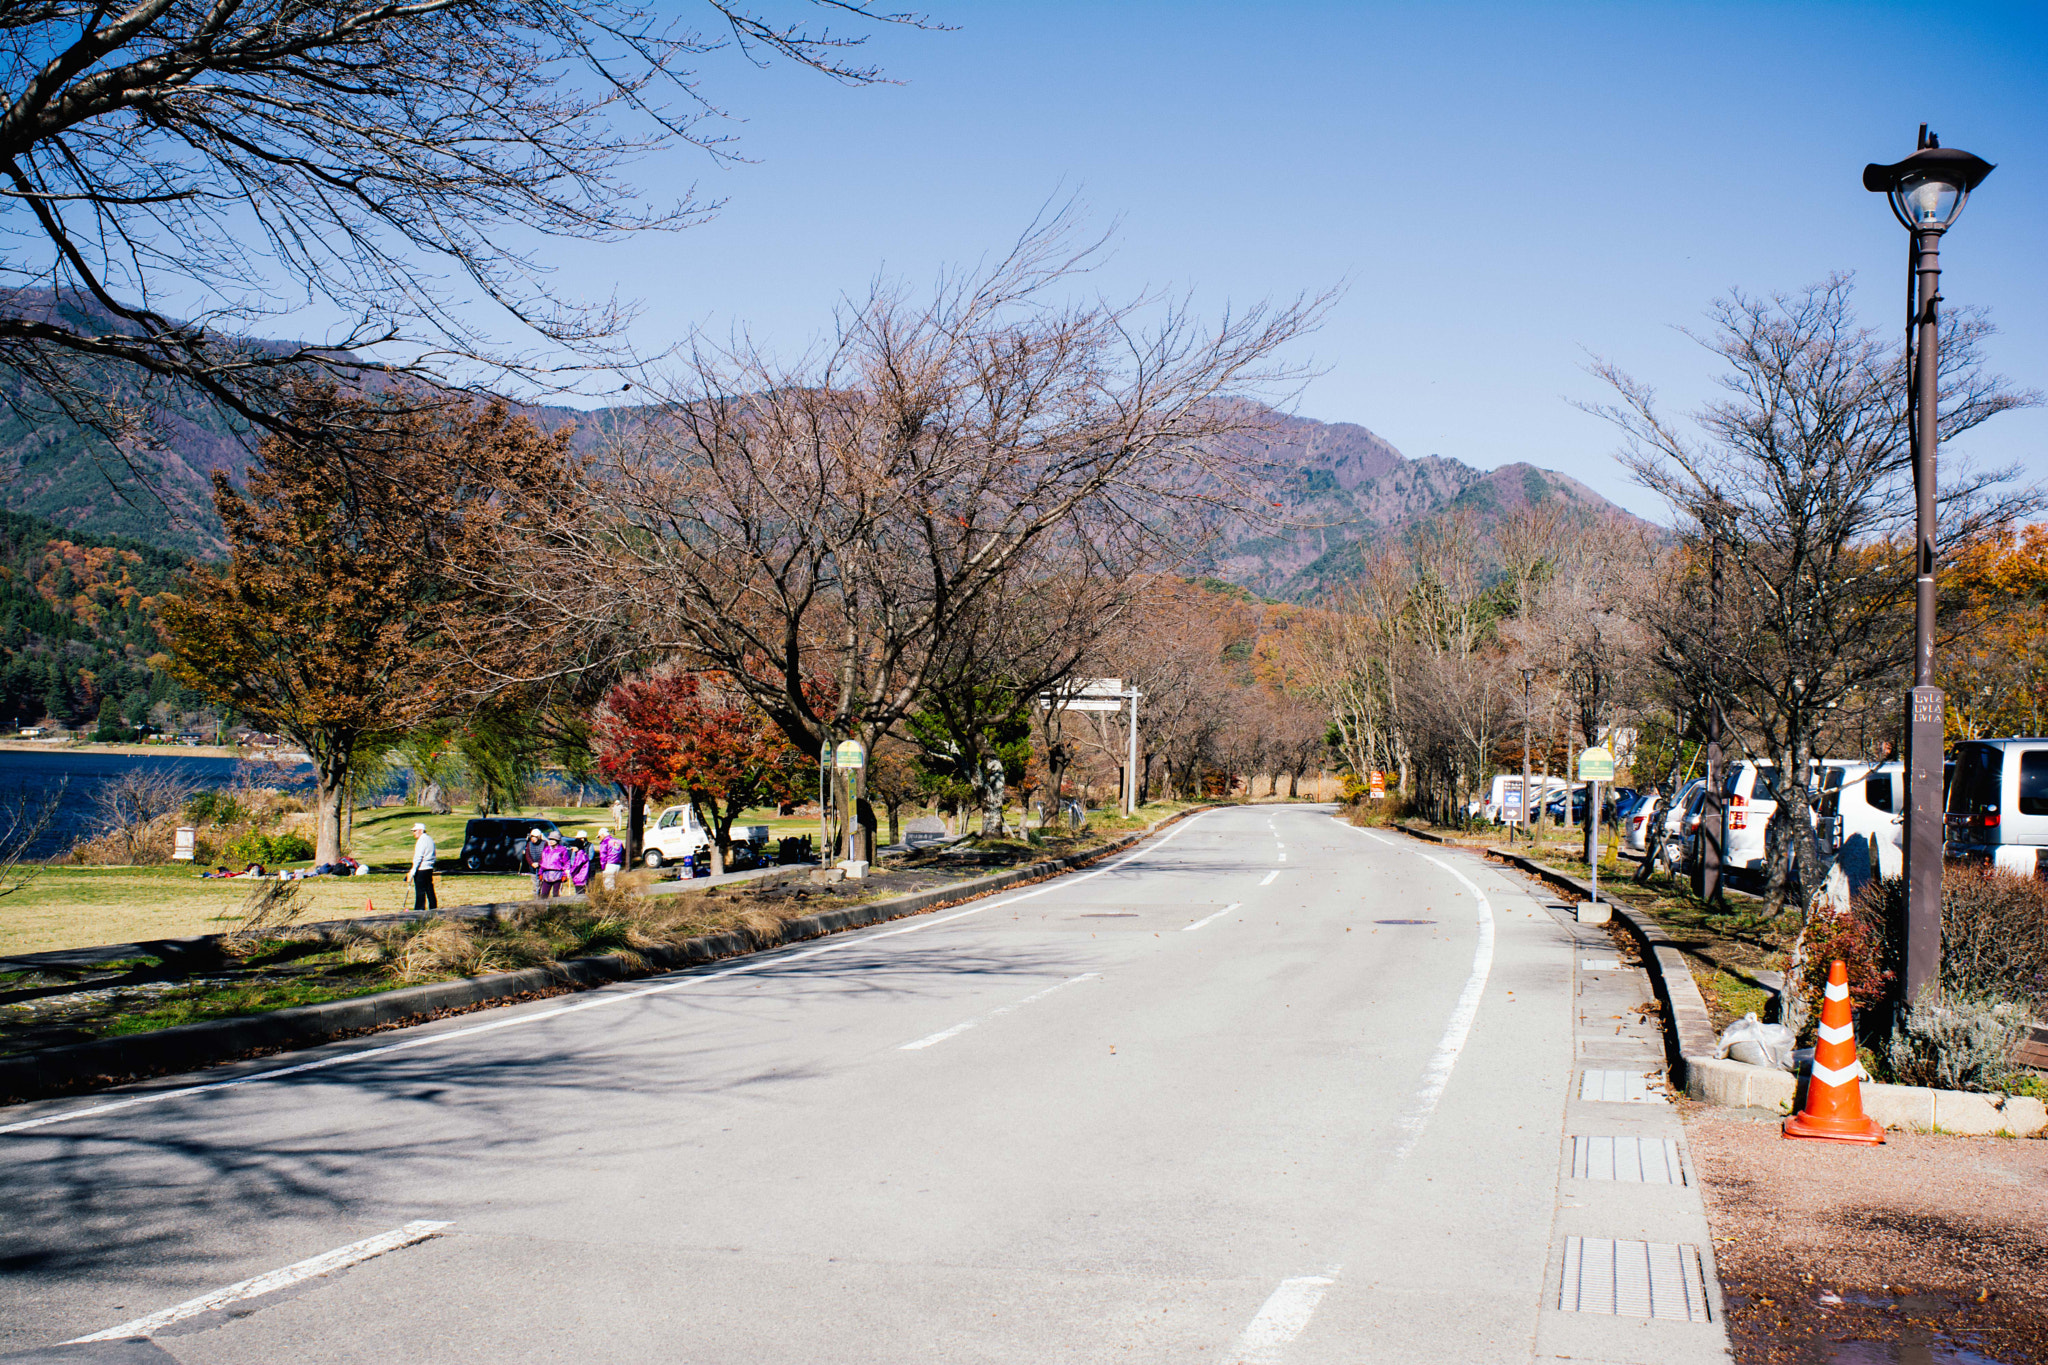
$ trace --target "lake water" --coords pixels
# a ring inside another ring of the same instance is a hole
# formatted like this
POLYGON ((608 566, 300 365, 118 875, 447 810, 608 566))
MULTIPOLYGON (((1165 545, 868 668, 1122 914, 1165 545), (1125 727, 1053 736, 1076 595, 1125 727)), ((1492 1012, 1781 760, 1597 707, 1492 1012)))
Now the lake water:
POLYGON ((96 832, 97 796, 106 782, 133 769, 168 770, 195 789, 230 787, 244 779, 250 785, 290 789, 311 788, 313 777, 310 764, 248 763, 239 759, 176 753, 133 755, 55 750, 47 753, 0 750, 0 833, 4 831, 20 796, 35 800, 61 788, 57 815, 27 856, 39 859, 66 850, 80 838, 96 832))

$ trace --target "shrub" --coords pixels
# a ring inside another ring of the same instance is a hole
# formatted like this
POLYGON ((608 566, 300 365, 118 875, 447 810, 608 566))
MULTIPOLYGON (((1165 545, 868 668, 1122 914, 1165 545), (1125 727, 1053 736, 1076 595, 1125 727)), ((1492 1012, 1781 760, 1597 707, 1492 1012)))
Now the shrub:
POLYGON ((1898 1017, 1883 1053, 1884 1068, 1897 1083, 1949 1089, 1985 1091, 2001 1089, 2012 1071, 2012 1055, 2027 1033, 2028 1011, 2023 1006, 1991 994, 1946 989, 1938 998, 1929 993, 1898 1017))
POLYGON ((231 865, 244 866, 250 863, 258 863, 269 866, 295 861, 305 861, 315 856, 314 846, 298 834, 267 835, 251 830, 234 837, 226 844, 224 854, 231 865))
POLYGON ((185 816, 193 826, 223 828, 247 821, 251 815, 249 808, 231 792, 220 790, 210 790, 196 793, 185 804, 185 816))
MULTIPOLYGON (((1945 992, 1997 997, 2038 1009, 2048 1006, 2048 884, 2003 871, 1950 864, 1944 872, 1940 985, 1945 992)), ((1858 916, 1868 921, 1860 931, 1873 937, 1881 946, 1887 970, 1896 973, 1903 945, 1893 941, 1904 918, 1904 882, 1894 879, 1870 884, 1857 902, 1858 916)), ((1851 964, 1852 995, 1856 968, 1851 964)))
MULTIPOLYGON (((1884 1018, 1896 994, 1896 971, 1887 928, 1891 905, 1888 895, 1871 895, 1878 887, 1875 883, 1853 902, 1848 914, 1834 915, 1823 908, 1815 910, 1808 922, 1799 990, 1804 1004, 1802 1016, 1809 1032, 1818 1025, 1823 995, 1832 961, 1842 960, 1848 980, 1852 1005, 1865 1032, 1884 1018)), ((1895 888, 1901 884, 1895 881, 1884 885, 1895 888)))

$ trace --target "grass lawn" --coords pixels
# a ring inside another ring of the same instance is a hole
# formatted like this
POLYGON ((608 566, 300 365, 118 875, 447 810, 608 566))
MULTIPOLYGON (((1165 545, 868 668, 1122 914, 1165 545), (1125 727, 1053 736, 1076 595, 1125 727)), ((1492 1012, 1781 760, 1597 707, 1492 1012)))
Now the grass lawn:
MULTIPOLYGON (((59 949, 216 933, 234 928, 244 902, 258 883, 201 879, 191 864, 155 867, 52 867, 39 872, 25 888, 0 897, 0 956, 59 949)), ((437 895, 444 905, 520 900, 530 895, 530 881, 521 875, 448 875, 457 865, 468 811, 436 816, 422 808, 385 808, 356 812, 352 837, 354 856, 372 866, 402 865, 410 859, 413 821, 425 822, 438 847, 437 895)), ((312 879, 302 884, 303 922, 409 911, 412 889, 397 872, 379 872, 360 877, 312 879)), ((567 833, 611 824, 608 808, 594 806, 521 809, 519 816, 550 818, 567 833)), ((1133 821, 1091 812, 1090 827, 1105 833, 1137 828, 1185 807, 1186 802, 1145 805, 1133 821)), ((748 813, 739 823, 770 825, 773 837, 817 832, 815 817, 779 817, 770 809, 748 813)))
MULTIPOLYGON (((25 888, 0 898, 0 956, 56 949, 216 933, 233 928, 256 882, 201 880, 189 864, 160 867, 52 868, 41 871, 25 888)), ((398 874, 373 874, 361 877, 311 879, 301 885, 302 919, 312 921, 407 911, 413 905, 411 888, 398 874)), ((521 875, 442 877, 436 889, 443 904, 515 900, 530 896, 531 882, 521 875)))

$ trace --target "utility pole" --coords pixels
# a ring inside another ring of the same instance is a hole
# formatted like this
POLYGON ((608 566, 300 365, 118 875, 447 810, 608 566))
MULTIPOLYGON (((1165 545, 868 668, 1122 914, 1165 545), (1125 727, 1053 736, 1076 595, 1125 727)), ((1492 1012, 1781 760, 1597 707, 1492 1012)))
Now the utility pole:
POLYGON ((1520 669, 1524 687, 1524 714, 1521 799, 1520 806, 1522 833, 1525 841, 1533 840, 1533 801, 1531 791, 1531 689, 1537 670, 1531 666, 1520 669))
MULTIPOLYGON (((1721 898, 1722 864, 1726 833, 1726 816, 1723 789, 1723 710, 1714 658, 1710 657, 1708 667, 1708 705, 1705 784, 1700 810, 1700 868, 1696 892, 1703 901, 1713 902, 1721 898)), ((1721 510, 1718 500, 1711 513, 1710 532, 1710 649, 1718 649, 1723 587, 1723 545, 1721 535, 1721 510)))
POLYGON ((1129 719, 1126 794, 1125 812, 1127 816, 1134 816, 1138 808, 1140 795, 1138 765, 1140 751, 1139 728, 1139 701, 1142 694, 1133 685, 1124 694, 1129 703, 1130 713, 1129 719))

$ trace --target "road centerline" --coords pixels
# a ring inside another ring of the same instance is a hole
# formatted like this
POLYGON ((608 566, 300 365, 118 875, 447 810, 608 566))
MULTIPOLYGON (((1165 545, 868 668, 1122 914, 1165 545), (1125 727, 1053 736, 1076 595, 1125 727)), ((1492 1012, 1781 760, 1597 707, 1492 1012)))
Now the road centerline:
POLYGON ((1089 980, 1100 979, 1102 973, 1088 972, 1063 980, 1022 999, 993 1009, 945 1029, 900 1046, 898 1050, 922 1050, 957 1036, 981 1024, 1000 1017, 1070 986, 1089 980))
POLYGON ((1242 907, 1240 902, 1234 902, 1200 920, 1183 927, 1182 932, 1190 932, 1198 930, 1217 919, 1242 907))

